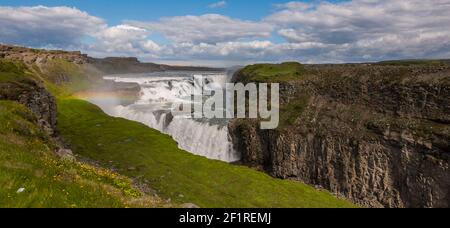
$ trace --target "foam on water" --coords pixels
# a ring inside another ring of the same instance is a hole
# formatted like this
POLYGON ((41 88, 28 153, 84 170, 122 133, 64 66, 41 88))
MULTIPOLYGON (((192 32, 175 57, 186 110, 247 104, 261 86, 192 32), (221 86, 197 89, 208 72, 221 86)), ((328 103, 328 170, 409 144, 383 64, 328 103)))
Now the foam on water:
MULTIPOLYGON (((178 72, 162 72, 164 73, 140 74, 132 74, 116 76, 108 76, 104 79, 120 82, 131 82, 138 83, 141 87, 141 95, 138 101, 131 105, 126 106, 118 105, 108 110, 108 114, 118 117, 140 122, 150 127, 172 136, 178 143, 180 148, 190 152, 194 154, 204 156, 211 159, 219 160, 230 162, 238 161, 240 158, 239 154, 234 150, 230 139, 226 120, 201 120, 189 119, 178 116, 173 116, 171 112, 172 103, 187 102, 191 102, 191 95, 195 88, 199 89, 201 83, 194 80, 194 75, 200 73, 178 72)), ((214 88, 223 88, 228 79, 226 73, 220 74, 208 74, 203 83, 205 87, 214 88)))

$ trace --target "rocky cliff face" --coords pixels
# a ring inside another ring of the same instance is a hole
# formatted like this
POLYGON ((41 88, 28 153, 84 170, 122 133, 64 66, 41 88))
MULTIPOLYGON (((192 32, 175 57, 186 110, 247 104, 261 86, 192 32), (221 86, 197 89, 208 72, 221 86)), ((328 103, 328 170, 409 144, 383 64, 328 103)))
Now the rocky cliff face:
MULTIPOLYGON (((0 58, 0 100, 8 100, 15 101, 25 106, 34 114, 36 123, 47 133, 49 146, 55 149, 56 154, 66 159, 74 159, 71 151, 65 148, 63 142, 56 129, 57 119, 57 105, 54 96, 45 88, 43 79, 40 72, 46 68, 48 61, 60 58, 70 61, 77 61, 71 58, 80 54, 67 53, 67 56, 61 52, 57 52, 50 54, 52 52, 36 51, 36 56, 32 58, 33 52, 31 49, 22 48, 18 47, 0 46, 0 54, 3 54, 3 58, 0 58), (32 69, 36 66, 42 70, 32 69)), ((45 79, 48 80, 47 76, 45 79)))
MULTIPOLYGON (((281 126, 275 130, 260 130, 257 120, 234 120, 229 127, 236 147, 242 154, 244 164, 261 169, 276 177, 296 180, 327 189, 364 206, 373 207, 450 207, 450 173, 449 168, 450 146, 450 66, 438 64, 434 65, 395 66, 365 65, 306 66, 299 79, 281 83, 281 126)), ((244 74, 235 78, 245 78, 244 74)))
POLYGON ((7 100, 11 100, 16 101, 24 105, 30 109, 36 116, 38 120, 38 124, 51 136, 55 136, 56 122, 57 118, 56 103, 54 98, 44 87, 34 80, 28 79, 21 80, 12 82, 0 83, 0 99, 7 100))

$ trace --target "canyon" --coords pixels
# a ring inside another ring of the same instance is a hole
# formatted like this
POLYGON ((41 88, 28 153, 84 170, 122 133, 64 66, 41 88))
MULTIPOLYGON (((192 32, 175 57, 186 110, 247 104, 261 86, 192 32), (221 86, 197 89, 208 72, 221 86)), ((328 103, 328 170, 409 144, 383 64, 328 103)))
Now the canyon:
MULTIPOLYGON (((0 85, 1 89, 0 104, 0 182, 7 183, 0 190, 0 200, 3 207, 125 207, 178 207, 195 208, 199 207, 242 208, 274 207, 309 208, 329 208, 356 207, 350 201, 337 198, 328 192, 297 182, 277 179, 252 169, 194 155, 185 150, 171 137, 140 123, 107 115, 101 108, 85 100, 93 93, 108 99, 121 98, 121 105, 131 105, 141 97, 141 86, 137 83, 108 82, 102 79, 105 74, 87 62, 89 57, 78 52, 70 52, 32 49, 7 45, 0 47, 0 85)), ((206 134, 205 142, 214 142, 214 138, 206 134)), ((228 130, 225 124, 221 129, 228 130)), ((165 72, 153 72, 161 75, 165 72)), ((190 75, 194 72, 184 71, 190 75)))
MULTIPOLYGON (((237 71, 232 78, 232 82, 273 82, 280 83, 280 127, 272 130, 261 130, 258 119, 235 119, 220 128, 222 139, 227 140, 223 150, 229 153, 229 146, 233 147, 232 159, 221 159, 239 165, 243 165, 265 172, 274 177, 308 184, 318 189, 324 189, 364 207, 450 207, 450 174, 448 164, 450 152, 450 67, 446 61, 422 61, 412 62, 402 61, 381 63, 326 65, 303 65, 299 63, 267 64, 251 65, 237 71)), ((40 126, 49 134, 62 139, 64 146, 81 155, 100 160, 112 161, 121 155, 121 148, 140 137, 128 130, 132 136, 120 134, 110 147, 101 141, 105 136, 95 135, 92 131, 83 133, 78 127, 85 124, 87 129, 121 121, 97 114, 97 108, 89 107, 84 115, 96 114, 84 120, 67 119, 72 110, 83 106, 74 101, 65 101, 68 89, 61 91, 54 87, 69 87, 71 93, 88 91, 93 86, 100 91, 130 96, 133 104, 141 99, 143 88, 153 93, 155 83, 163 84, 160 88, 170 88, 170 82, 157 80, 144 86, 135 79, 130 81, 122 80, 104 81, 103 76, 112 73, 159 73, 173 70, 222 72, 223 69, 184 67, 173 67, 148 63, 141 63, 135 58, 117 58, 95 59, 77 52, 48 51, 0 45, 0 59, 7 61, 20 62, 25 70, 2 75, 0 82, 0 99, 16 101, 24 105, 34 113, 40 126), (57 122, 64 127, 62 134, 58 133, 57 122), (96 118, 101 118, 100 122, 89 122, 96 118)), ((131 175, 142 170, 151 182, 162 181, 161 186, 170 186, 171 192, 182 191, 183 198, 200 201, 200 206, 218 205, 214 199, 199 199, 205 184, 217 187, 214 183, 198 181, 201 188, 193 187, 193 192, 179 188, 193 183, 185 178, 170 180, 166 176, 189 172, 194 178, 206 175, 202 170, 212 172, 210 179, 218 173, 226 175, 233 173, 227 180, 246 184, 250 181, 263 189, 271 189, 260 194, 277 192, 273 187, 274 181, 241 167, 190 156, 178 149, 180 145, 172 145, 172 140, 127 122, 124 126, 132 126, 148 135, 157 135, 158 139, 171 145, 152 150, 154 144, 159 145, 159 141, 139 141, 139 145, 149 143, 149 152, 132 146, 126 148, 131 158, 122 164, 122 173, 131 175), (144 157, 154 166, 169 171, 163 174, 142 164, 144 157), (179 165, 190 167, 185 161, 193 161, 198 170, 180 170, 179 165), (168 163, 177 168, 167 168, 168 163), (160 155, 160 150, 168 153, 160 155), (131 165, 134 161, 141 165, 131 165), (249 175, 256 180, 248 180, 249 175)), ((302 194, 300 190, 285 195, 275 204, 263 205, 286 205, 295 206, 294 201, 302 194)), ((159 115, 161 122, 146 124, 164 133, 164 119, 171 118, 165 113, 159 115)), ((234 198, 241 197, 253 199, 253 195, 234 195, 239 188, 228 189, 226 185, 222 185, 234 198)), ((230 204, 236 206, 258 205, 258 194, 251 204, 243 201, 230 204)), ((134 121, 144 122, 134 109, 129 109, 125 112, 134 114, 134 121)), ((8 62, 1 62, 2 72, 9 72, 8 62)), ((277 182, 279 188, 284 188, 292 183, 277 182)), ((212 125, 196 122, 196 128, 212 125)), ((214 196, 223 196, 221 188, 214 196)), ((188 85, 192 82, 186 80, 179 83, 188 85)), ((211 159, 220 159, 219 155, 212 155, 211 159)), ((117 130, 104 135, 116 135, 117 130)), ((205 131, 204 137, 212 135, 205 131)), ((174 197, 171 193, 164 196, 174 197)))

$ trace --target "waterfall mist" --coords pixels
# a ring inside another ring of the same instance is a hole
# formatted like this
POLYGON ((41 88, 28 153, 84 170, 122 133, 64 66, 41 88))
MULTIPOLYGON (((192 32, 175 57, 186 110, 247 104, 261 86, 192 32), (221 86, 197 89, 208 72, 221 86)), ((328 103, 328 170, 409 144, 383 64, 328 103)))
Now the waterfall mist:
POLYGON ((148 126, 173 137, 178 143, 180 148, 197 155, 203 156, 211 159, 229 162, 234 162, 240 160, 239 154, 234 149, 228 131, 228 119, 191 119, 180 116, 174 116, 171 111, 172 104, 183 102, 193 102, 191 98, 193 89, 202 85, 212 88, 222 88, 230 78, 230 74, 213 72, 191 72, 162 72, 143 74, 127 74, 121 75, 105 76, 104 79, 118 83, 137 83, 140 87, 140 94, 137 100, 131 104, 120 104, 117 98, 99 99, 97 98, 89 100, 101 107, 104 111, 110 115, 124 118, 142 123, 148 126), (203 83, 195 81, 194 75, 205 75, 203 83))

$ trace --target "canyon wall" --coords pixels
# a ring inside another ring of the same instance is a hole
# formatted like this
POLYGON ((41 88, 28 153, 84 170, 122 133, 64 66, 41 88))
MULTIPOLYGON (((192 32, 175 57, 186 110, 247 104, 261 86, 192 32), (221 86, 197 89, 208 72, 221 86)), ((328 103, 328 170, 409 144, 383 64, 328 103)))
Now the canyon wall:
MULTIPOLYGON (((298 180, 333 192, 363 206, 372 207, 450 207, 450 172, 448 163, 450 154, 450 66, 443 64, 425 64, 396 66, 371 64, 337 65, 305 66, 301 72, 296 73, 297 79, 281 82, 281 126, 275 130, 260 130, 258 120, 236 119, 229 126, 236 148, 242 155, 242 163, 262 170, 278 178, 298 180)), ((256 71, 250 72, 244 69, 235 76, 235 80, 247 82, 247 78, 255 78, 256 71)))

